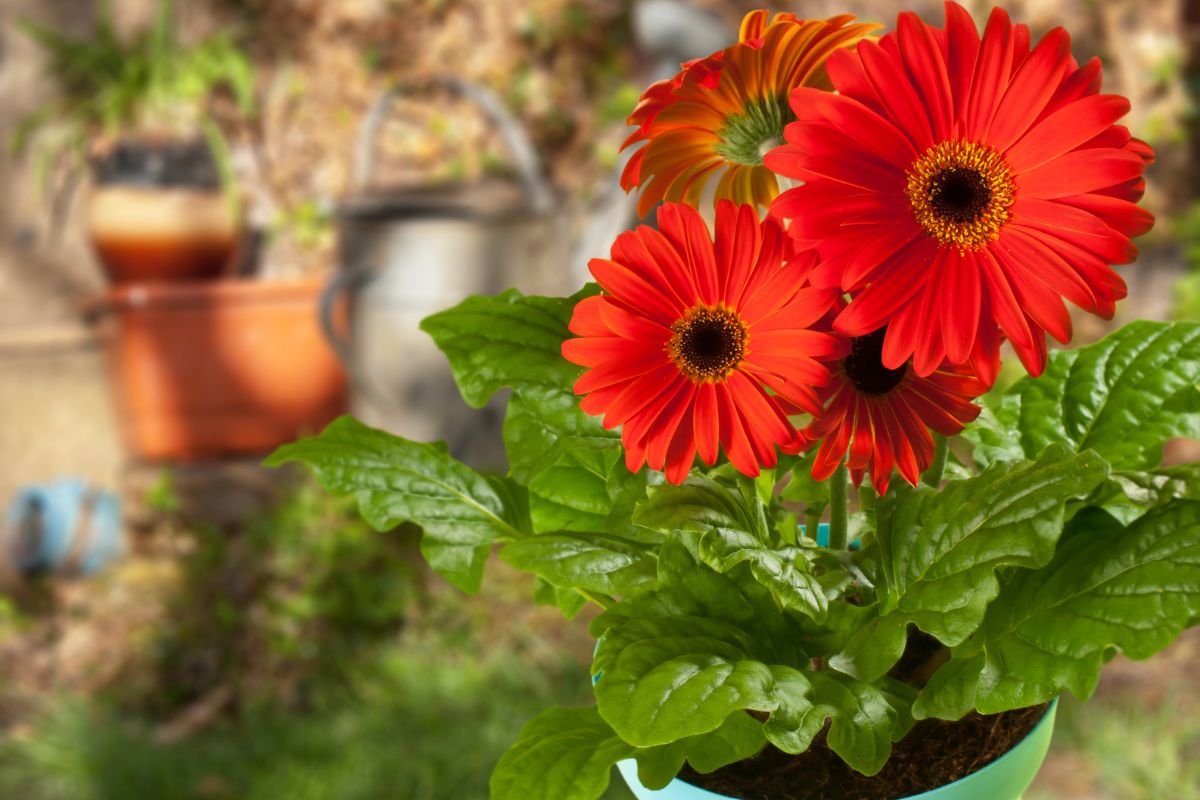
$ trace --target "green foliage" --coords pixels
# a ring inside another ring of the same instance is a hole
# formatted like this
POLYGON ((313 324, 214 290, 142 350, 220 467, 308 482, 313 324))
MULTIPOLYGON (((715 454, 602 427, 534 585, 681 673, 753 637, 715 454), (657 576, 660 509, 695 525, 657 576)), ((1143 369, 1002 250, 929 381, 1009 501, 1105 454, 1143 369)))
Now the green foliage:
POLYGON ((599 797, 607 787, 613 764, 632 754, 633 748, 618 737, 593 708, 568 709, 553 708, 539 714, 523 728, 516 742, 498 762, 490 783, 490 795, 493 800, 555 800, 572 797, 599 797))
POLYGON ((922 694, 915 710, 918 715, 957 718, 974 707, 984 714, 1046 702, 1065 689, 1085 700, 1095 689, 1106 654, 1114 647, 1133 659, 1148 658, 1171 642, 1200 612, 1200 501, 1176 500, 1146 513, 1127 527, 1101 510, 1093 509, 1074 517, 1052 562, 1041 569, 1016 571, 1009 576, 978 634, 954 652, 954 658, 935 675, 922 694))
POLYGON ((61 161, 80 167, 90 140, 102 135, 113 136, 139 130, 196 132, 196 128, 206 117, 201 104, 218 88, 226 88, 232 93, 240 113, 247 118, 253 114, 253 71, 249 60, 228 32, 216 33, 189 47, 178 41, 173 0, 159 0, 153 24, 127 41, 122 41, 114 26, 111 0, 101 4, 92 34, 78 40, 27 20, 19 20, 16 27, 38 44, 49 56, 49 71, 59 84, 62 96, 46 103, 22 120, 9 143, 14 152, 24 152, 35 132, 53 123, 59 128, 59 135, 42 146, 38 155, 42 173, 61 161))
POLYGON ((344 419, 320 437, 284 447, 273 459, 307 461, 332 492, 355 495, 366 518, 383 529, 406 519, 422 526, 432 564, 468 588, 477 588, 483 561, 494 547, 510 565, 537 575, 535 597, 573 617, 587 598, 602 607, 589 629, 599 641, 592 664, 596 709, 555 710, 533 720, 495 772, 492 795, 593 800, 603 792, 612 762, 632 756, 648 786, 664 786, 685 762, 704 770, 747 757, 769 744, 792 754, 807 750, 818 736, 853 769, 874 775, 918 717, 989 713, 1041 703, 1064 690, 1088 694, 1104 658, 1118 649, 1140 658, 1162 647, 1200 615, 1200 510, 1195 467, 1159 467, 1162 440, 1194 432, 1200 424, 1200 325, 1137 323, 1088 348, 1052 354, 1044 378, 1020 380, 996 398, 971 431, 972 457, 959 456, 943 487, 895 483, 885 498, 866 491, 848 526, 862 537, 856 550, 825 548, 798 534, 797 514, 811 527, 838 498, 810 476, 807 458, 789 458, 752 480, 723 463, 695 472, 680 486, 663 485, 657 475, 626 470, 618 435, 581 412, 571 388, 581 372, 560 356, 573 306, 590 289, 571 299, 527 297, 515 292, 471 299, 422 323, 448 357, 465 400, 480 407, 502 388, 512 389, 504 430, 511 468, 506 479, 481 476, 450 458, 442 447, 398 440, 344 419), (914 627, 940 640, 945 661, 921 693, 898 668, 914 627), (462 554, 449 570, 436 548, 462 554))
POLYGON ((700 773, 710 773, 722 767, 756 755, 766 744, 761 723, 749 715, 736 713, 730 715, 720 727, 709 733, 686 737, 661 746, 636 750, 634 754, 638 764, 638 775, 641 783, 649 789, 660 789, 669 784, 682 768, 685 761, 700 773))
MULTIPOLYGON (((661 488, 640 508, 635 520, 638 524, 668 533, 679 529, 702 532, 697 551, 701 561, 718 572, 724 573, 743 563, 748 563, 755 579, 772 593, 781 607, 791 609, 820 621, 824 619, 829 602, 823 582, 812 570, 805 549, 795 546, 774 547, 764 506, 756 489, 748 489, 744 483, 739 494, 708 478, 692 477, 682 486, 661 488)), ((836 574, 825 581, 835 587, 842 583, 836 574)))
POLYGON ((597 291, 593 287, 567 299, 526 296, 512 289, 493 297, 473 296, 457 306, 424 319, 421 326, 446 355, 463 398, 472 406, 480 409, 494 393, 505 387, 515 390, 508 405, 504 429, 505 444, 513 478, 525 484, 573 451, 587 449, 617 449, 620 434, 604 429, 598 420, 582 412, 571 387, 583 371, 561 357, 561 343, 570 336, 567 327, 576 301, 597 291))
POLYGON ((419 592, 413 537, 378 537, 357 515, 351 503, 332 498, 309 483, 289 490, 277 507, 230 531, 190 524, 174 511, 166 511, 161 536, 169 536, 187 553, 179 583, 165 600, 170 612, 152 631, 153 642, 144 662, 134 661, 132 680, 120 681, 111 692, 122 707, 171 715, 213 691, 233 688, 232 707, 289 708, 315 684, 344 677, 354 663, 399 633, 419 592))
POLYGON ((884 675, 902 656, 910 622, 949 645, 959 644, 979 626, 988 604, 999 592, 995 571, 1006 566, 1039 567, 1051 560, 1061 529, 1067 500, 1088 495, 1107 475, 1107 465, 1093 453, 1074 454, 1064 445, 1053 445, 1036 461, 996 463, 974 478, 952 482, 940 492, 926 486, 900 489, 890 496, 878 534, 882 580, 871 619, 829 663, 838 669, 870 681, 884 675))
POLYGON ((636 546, 616 537, 576 532, 564 532, 555 534, 543 534, 514 541, 502 548, 501 557, 512 566, 532 572, 557 587, 582 589, 609 594, 633 594, 656 583, 656 562, 654 556, 644 548, 636 546))
POLYGON ((477 591, 482 580, 484 563, 493 543, 527 535, 530 523, 523 489, 503 480, 482 476, 449 456, 443 445, 412 442, 365 425, 345 416, 335 421, 320 435, 282 446, 264 463, 275 466, 294 460, 310 465, 323 485, 334 494, 354 496, 365 519, 379 531, 388 531, 405 521, 413 521, 422 526, 421 551, 432 567, 458 587, 470 592, 477 591))
POLYGON ((971 427, 965 435, 976 444, 976 461, 982 465, 1012 452, 996 451, 997 442, 1017 442, 1026 458, 1032 458, 1050 444, 1063 443, 1080 452, 1091 448, 1115 469, 1147 469, 1159 465, 1164 441, 1180 436, 1200 436, 1200 322, 1167 323, 1135 321, 1088 347, 1053 353, 1045 373, 1037 379, 1025 377, 1010 388, 993 408, 997 426, 971 427))

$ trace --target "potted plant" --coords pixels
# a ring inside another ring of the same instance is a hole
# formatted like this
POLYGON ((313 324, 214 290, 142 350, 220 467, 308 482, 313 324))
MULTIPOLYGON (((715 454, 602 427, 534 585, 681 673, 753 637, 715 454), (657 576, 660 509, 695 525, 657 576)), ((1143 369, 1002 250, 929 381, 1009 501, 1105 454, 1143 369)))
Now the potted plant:
POLYGON ((500 388, 511 388, 504 431, 510 471, 483 476, 450 457, 442 445, 405 440, 343 417, 318 436, 282 446, 268 463, 306 462, 331 493, 356 496, 363 516, 382 531, 408 520, 422 526, 422 553, 434 569, 465 591, 479 590, 489 554, 536 575, 536 597, 572 616, 595 604, 594 708, 550 709, 527 724, 492 776, 493 799, 596 800, 616 763, 640 798, 1017 798, 1033 778, 1048 745, 1056 699, 1064 690, 1086 699, 1113 653, 1146 659, 1200 618, 1200 465, 1160 467, 1163 441, 1196 431, 1200 413, 1200 324, 1135 322, 1082 349, 1048 352, 1045 337, 1072 338, 1063 299, 1108 318, 1125 287, 1110 265, 1131 261, 1152 218, 1136 206, 1152 151, 1117 124, 1128 103, 1099 92, 1099 61, 1076 64, 1061 28, 1038 41, 996 9, 981 35, 964 9, 950 2, 940 29, 907 12, 878 40, 846 16, 816 22, 752 12, 737 43, 647 91, 633 116, 639 148, 625 182, 664 203, 656 227, 626 232, 590 267, 597 283, 570 297, 476 296, 422 323, 448 358, 465 400, 479 408, 500 388), (1004 391, 993 390, 1005 338, 1029 374, 1004 391), (719 176, 712 232, 696 208, 704 181, 719 176))
POLYGON ((193 46, 184 46, 177 36, 173 0, 158 0, 153 24, 126 41, 117 36, 110 3, 101 4, 92 35, 77 40, 24 19, 18 26, 48 53, 50 70, 62 93, 25 118, 11 143, 17 152, 25 150, 38 130, 46 127, 36 149, 38 170, 43 176, 64 175, 66 187, 73 187, 80 171, 90 165, 92 177, 86 212, 88 235, 109 279, 115 283, 212 277, 224 272, 236 257, 242 226, 240 210, 232 184, 225 141, 205 104, 217 88, 230 89, 240 114, 249 115, 252 109, 252 71, 248 60, 227 33, 213 35, 193 46))

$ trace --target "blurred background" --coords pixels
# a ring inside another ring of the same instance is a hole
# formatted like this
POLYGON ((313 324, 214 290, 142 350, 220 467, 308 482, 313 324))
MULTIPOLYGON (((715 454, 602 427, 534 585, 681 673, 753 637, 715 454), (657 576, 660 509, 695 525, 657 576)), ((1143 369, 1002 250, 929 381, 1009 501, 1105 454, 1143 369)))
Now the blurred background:
MULTIPOLYGON (((0 0, 0 513, 0 799, 157 798, 485 798, 489 769, 526 720, 546 705, 587 703, 590 644, 583 625, 535 602, 533 582, 494 562, 481 595, 469 598, 429 575, 416 555, 414 530, 375 534, 300 473, 258 468, 263 453, 348 411, 412 439, 445 439, 454 453, 483 469, 503 469, 498 406, 467 410, 417 320, 474 292, 568 293, 584 282, 585 264, 637 218, 616 184, 625 119, 647 83, 734 40, 741 15, 759 4, 734 0, 113 0, 0 0)), ((1076 58, 1103 57, 1106 89, 1131 98, 1130 127, 1159 150, 1145 203, 1159 217, 1137 263, 1122 269, 1131 291, 1117 318, 1200 318, 1200 4, 1187 0, 1012 0, 1008 10, 1039 33, 1061 23, 1072 32, 1076 58)), ((1030 800, 1200 799, 1200 637, 1190 635, 1147 663, 1112 662, 1093 703, 1066 702, 1052 753, 1030 800)), ((776 3, 775 8, 814 17, 846 12, 890 23, 899 7, 869 0, 776 3)), ((1106 323, 1077 320, 1080 342, 1103 336, 1106 323)), ((1194 441, 1169 446, 1169 461, 1197 459, 1194 441)), ((940 24, 940 3, 906 3, 940 24)), ((989 3, 966 2, 979 19, 989 3)))

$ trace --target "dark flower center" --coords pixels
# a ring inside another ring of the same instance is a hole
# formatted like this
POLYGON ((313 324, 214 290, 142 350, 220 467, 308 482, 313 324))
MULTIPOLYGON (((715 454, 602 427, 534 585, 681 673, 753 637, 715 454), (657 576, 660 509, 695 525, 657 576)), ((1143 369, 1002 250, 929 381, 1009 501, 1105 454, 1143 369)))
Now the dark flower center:
POLYGON ((913 163, 907 173, 906 193, 916 221, 942 245, 957 249, 962 253, 979 250, 994 241, 1009 218, 1016 190, 1010 171, 1002 155, 987 145, 959 140, 941 141, 929 149, 913 163))
POLYGON ((697 307, 672 325, 673 335, 667 345, 668 353, 686 377, 698 382, 722 380, 739 365, 746 352, 747 336, 746 326, 733 311, 722 308, 697 307))
POLYGON ((869 334, 852 339, 851 352, 843 361, 843 367, 847 377, 854 387, 862 393, 880 395, 885 394, 900 384, 909 369, 907 364, 895 369, 889 369, 882 363, 882 352, 886 328, 881 328, 869 334))
POLYGON ((991 192, 985 179, 977 170, 959 167, 952 167, 942 170, 933 177, 929 189, 929 198, 931 209, 935 214, 952 223, 961 224, 973 222, 981 217, 991 200, 991 192))

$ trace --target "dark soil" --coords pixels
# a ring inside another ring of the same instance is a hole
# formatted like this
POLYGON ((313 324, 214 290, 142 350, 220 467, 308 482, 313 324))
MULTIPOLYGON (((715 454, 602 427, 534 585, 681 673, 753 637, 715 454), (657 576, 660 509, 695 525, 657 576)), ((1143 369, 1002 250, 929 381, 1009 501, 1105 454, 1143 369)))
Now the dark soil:
POLYGON ((788 755, 771 746, 755 757, 702 776, 686 765, 680 779, 719 794, 743 800, 893 800, 926 792, 952 782, 978 770, 1004 754, 1029 733, 1044 716, 1046 705, 988 716, 973 713, 958 722, 926 720, 917 723, 907 737, 894 745, 891 757, 881 772, 869 778, 851 769, 826 746, 823 733, 803 755, 788 755))

